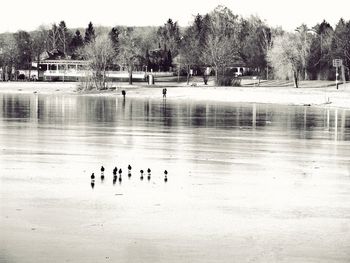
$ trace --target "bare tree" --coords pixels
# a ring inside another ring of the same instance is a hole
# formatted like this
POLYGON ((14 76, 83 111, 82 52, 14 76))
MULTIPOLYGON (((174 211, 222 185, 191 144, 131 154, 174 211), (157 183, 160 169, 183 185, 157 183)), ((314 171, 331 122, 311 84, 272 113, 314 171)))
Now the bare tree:
POLYGON ((213 66, 215 70, 215 74, 217 83, 219 83, 219 75, 224 75, 225 68, 231 64, 235 59, 237 54, 234 53, 232 49, 232 42, 230 38, 219 38, 213 35, 209 35, 206 45, 206 49, 204 49, 204 58, 213 66))
POLYGON ((139 61, 141 57, 141 53, 140 42, 141 40, 134 35, 132 30, 126 30, 121 34, 120 41, 120 49, 118 53, 118 59, 122 65, 123 65, 127 66, 129 74, 129 83, 131 86, 132 82, 132 75, 135 64, 139 61))
POLYGON ((84 59, 89 61, 89 69, 91 73, 92 81, 95 87, 87 87, 90 88, 95 88, 98 90, 103 89, 107 87, 107 79, 106 72, 109 65, 110 65, 115 54, 112 43, 108 35, 105 34, 97 37, 94 41, 89 42, 82 50, 82 55, 84 59))
POLYGON ((192 29, 190 28, 189 28, 186 33, 182 40, 181 45, 179 56, 177 56, 176 61, 178 65, 178 79, 179 81, 180 71, 183 68, 185 68, 187 73, 187 85, 189 84, 190 76, 190 69, 191 65, 195 65, 194 64, 199 62, 197 51, 199 50, 197 43, 197 39, 193 36, 192 32, 187 32, 192 29))
POLYGON ((59 36, 59 29, 56 24, 53 24, 51 29, 49 30, 48 35, 48 42, 49 48, 50 50, 54 50, 58 48, 59 36))
POLYGON ((72 37, 70 31, 68 30, 64 21, 62 21, 59 23, 58 32, 58 46, 64 55, 65 58, 67 55, 68 46, 72 37))
POLYGON ((308 28, 306 24, 302 24, 302 25, 298 27, 295 31, 299 33, 298 35, 297 33, 297 39, 299 42, 299 46, 301 47, 300 54, 302 67, 302 71, 304 74, 304 80, 308 79, 307 72, 307 67, 309 60, 310 55, 310 51, 312 40, 313 37, 311 33, 311 29, 308 28))
POLYGON ((274 40, 274 44, 272 48, 268 52, 268 60, 274 70, 277 77, 284 78, 288 77, 291 72, 293 74, 294 86, 298 89, 298 84, 300 72, 303 67, 302 48, 298 36, 295 34, 286 33, 281 36, 277 36, 274 40))
POLYGON ((213 66, 215 70, 216 80, 218 84, 219 81, 219 72, 224 75, 225 68, 239 59, 239 43, 238 38, 239 28, 239 24, 237 20, 237 16, 233 15, 231 11, 227 7, 218 6, 210 15, 209 24, 207 25, 209 32, 203 51, 203 60, 205 64, 209 64, 213 66))

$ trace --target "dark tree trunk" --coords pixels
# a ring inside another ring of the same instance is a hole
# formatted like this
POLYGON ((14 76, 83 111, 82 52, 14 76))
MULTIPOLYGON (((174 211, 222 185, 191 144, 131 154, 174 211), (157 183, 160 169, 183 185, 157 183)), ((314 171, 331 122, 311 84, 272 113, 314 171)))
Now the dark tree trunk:
POLYGON ((293 72, 294 82, 294 87, 297 88, 298 88, 298 72, 294 71, 296 72, 293 72))
POLYGON ((267 65, 266 70, 266 80, 270 79, 269 78, 269 69, 267 65))
POLYGON ((190 73, 190 65, 187 65, 187 85, 189 85, 190 73))
POLYGON ((130 67, 129 72, 129 84, 132 85, 133 84, 132 79, 132 71, 133 71, 132 67, 130 67))
POLYGON ((40 71, 39 67, 40 63, 40 54, 38 54, 37 61, 37 80, 39 80, 39 75, 40 71))

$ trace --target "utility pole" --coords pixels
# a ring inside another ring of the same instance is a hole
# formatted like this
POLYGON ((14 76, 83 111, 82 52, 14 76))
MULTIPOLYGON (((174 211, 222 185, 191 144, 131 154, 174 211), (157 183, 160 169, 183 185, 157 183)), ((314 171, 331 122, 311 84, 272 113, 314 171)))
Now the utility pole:
POLYGON ((336 84, 336 89, 338 89, 338 77, 339 73, 338 72, 338 68, 343 65, 342 60, 343 59, 333 59, 333 67, 337 68, 336 69, 336 80, 335 78, 336 84))
POLYGON ((338 89, 338 66, 336 66, 336 89, 338 89))

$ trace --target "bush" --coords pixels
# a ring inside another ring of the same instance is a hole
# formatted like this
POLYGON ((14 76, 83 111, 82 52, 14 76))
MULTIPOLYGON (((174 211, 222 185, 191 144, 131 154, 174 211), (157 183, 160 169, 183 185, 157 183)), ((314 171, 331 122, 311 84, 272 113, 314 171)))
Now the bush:
POLYGON ((24 74, 20 74, 19 73, 18 80, 25 80, 26 78, 24 74))
POLYGON ((221 76, 221 78, 220 76, 217 84, 220 86, 240 86, 241 84, 241 79, 239 77, 225 76, 221 76))

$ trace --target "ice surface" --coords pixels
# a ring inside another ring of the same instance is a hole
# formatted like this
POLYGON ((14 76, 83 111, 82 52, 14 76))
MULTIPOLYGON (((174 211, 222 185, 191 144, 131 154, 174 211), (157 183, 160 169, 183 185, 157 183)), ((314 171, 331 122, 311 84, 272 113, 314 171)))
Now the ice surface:
POLYGON ((110 97, 95 97, 68 95, 24 95, 2 94, 0 101, 0 262, 315 262, 350 262, 350 115, 348 110, 252 104, 165 102, 161 100, 129 99, 123 100, 110 97), (115 166, 123 169, 122 182, 114 185, 112 171, 115 166), (140 180, 139 169, 152 168, 151 180, 140 180), (106 168, 104 182, 100 178, 101 164, 106 168), (90 176, 92 172, 96 174, 95 185, 92 190, 90 176), (128 163, 133 166, 130 180, 127 175, 128 163), (169 171, 168 182, 164 183, 164 169, 169 171))

